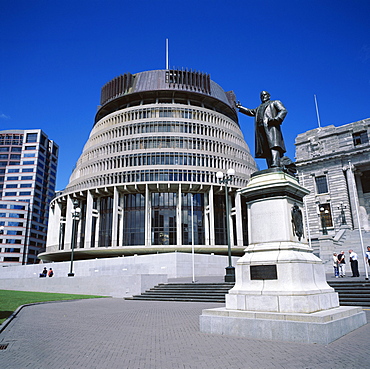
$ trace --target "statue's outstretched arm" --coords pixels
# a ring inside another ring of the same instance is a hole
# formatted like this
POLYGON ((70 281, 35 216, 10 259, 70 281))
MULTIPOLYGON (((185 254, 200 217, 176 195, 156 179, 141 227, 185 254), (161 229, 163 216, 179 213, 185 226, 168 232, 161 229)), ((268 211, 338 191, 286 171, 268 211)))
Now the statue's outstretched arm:
POLYGON ((239 112, 240 112, 246 115, 254 117, 256 113, 256 109, 249 109, 242 106, 239 101, 237 102, 235 102, 235 106, 238 108, 239 112))

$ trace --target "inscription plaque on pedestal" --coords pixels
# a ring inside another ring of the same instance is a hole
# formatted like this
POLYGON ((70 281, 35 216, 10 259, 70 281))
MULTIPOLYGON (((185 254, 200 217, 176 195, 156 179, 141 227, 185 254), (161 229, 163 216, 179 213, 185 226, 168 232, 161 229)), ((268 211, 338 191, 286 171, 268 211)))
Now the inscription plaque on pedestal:
POLYGON ((253 280, 272 280, 277 279, 277 270, 276 265, 257 265, 253 266, 250 266, 250 279, 253 280))

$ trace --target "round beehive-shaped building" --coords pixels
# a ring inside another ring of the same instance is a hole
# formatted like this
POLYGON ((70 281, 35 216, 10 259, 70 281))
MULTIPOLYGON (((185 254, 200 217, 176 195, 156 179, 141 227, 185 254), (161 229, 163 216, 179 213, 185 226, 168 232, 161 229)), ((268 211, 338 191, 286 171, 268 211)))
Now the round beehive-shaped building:
MULTIPOLYGON (((203 253, 227 254, 227 241, 224 187, 215 176, 218 171, 226 172, 229 168, 235 169, 235 175, 229 185, 231 205, 235 207, 234 196, 236 190, 245 186, 250 176, 257 168, 242 134, 234 105, 235 97, 233 92, 226 92, 206 74, 197 72, 180 70, 156 70, 133 74, 126 74, 113 79, 102 88, 101 101, 92 130, 65 190, 58 193, 51 204, 46 252, 40 255, 41 259, 57 261, 69 259, 73 243, 76 259, 178 251, 203 253), (72 216, 76 203, 80 211, 77 219, 72 216)), ((231 235, 233 254, 242 254, 247 239, 230 216, 233 225, 231 235)), ((241 203, 241 214, 246 214, 241 203)))

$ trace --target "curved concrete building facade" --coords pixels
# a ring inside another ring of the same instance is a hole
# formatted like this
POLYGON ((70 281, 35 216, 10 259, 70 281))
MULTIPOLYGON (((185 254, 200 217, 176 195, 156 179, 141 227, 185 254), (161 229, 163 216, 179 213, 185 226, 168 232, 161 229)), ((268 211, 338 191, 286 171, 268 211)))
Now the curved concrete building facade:
POLYGON ((65 190, 57 194, 51 203, 46 253, 38 255, 41 259, 57 261, 70 259, 72 235, 75 235, 74 258, 79 259, 178 251, 204 253, 227 254, 227 241, 224 187, 215 176, 218 171, 226 173, 229 168, 235 169, 235 175, 229 185, 229 197, 233 208, 230 217, 232 227, 231 238, 233 255, 242 254, 247 241, 242 219, 247 214, 239 198, 235 196, 236 190, 245 186, 250 176, 257 168, 239 127, 233 92, 226 92, 206 74, 197 72, 180 70, 157 70, 119 76, 102 87, 101 101, 92 130, 65 190), (79 221, 73 221, 72 214, 77 199, 80 210, 79 221))

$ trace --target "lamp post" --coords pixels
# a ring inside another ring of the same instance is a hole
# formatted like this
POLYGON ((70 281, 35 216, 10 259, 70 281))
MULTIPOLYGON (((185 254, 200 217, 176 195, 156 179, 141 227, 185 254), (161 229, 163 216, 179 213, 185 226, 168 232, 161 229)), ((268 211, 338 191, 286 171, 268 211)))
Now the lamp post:
POLYGON ((72 212, 72 228, 71 249, 71 260, 70 273, 68 273, 68 277, 72 277, 74 276, 73 269, 73 264, 74 250, 76 242, 76 236, 78 224, 78 222, 80 219, 80 215, 81 209, 80 209, 78 200, 75 199, 73 202, 73 206, 74 210, 72 212))
POLYGON ((343 202, 340 202, 340 207, 337 208, 341 210, 341 225, 345 225, 347 224, 346 221, 344 209, 346 209, 346 206, 343 205, 343 202))
POLYGON ((232 265, 231 254, 230 228, 230 218, 229 220, 230 212, 229 207, 228 188, 228 184, 232 179, 235 174, 235 169, 228 169, 226 176, 222 171, 216 172, 216 178, 219 179, 219 182, 225 185, 225 194, 226 216, 226 230, 227 234, 228 252, 228 265, 226 268, 225 282, 235 282, 235 269, 232 265))
POLYGON ((322 231, 323 235, 327 235, 328 234, 327 229, 326 220, 325 216, 329 213, 329 211, 323 207, 320 207, 320 214, 322 225, 322 231))

